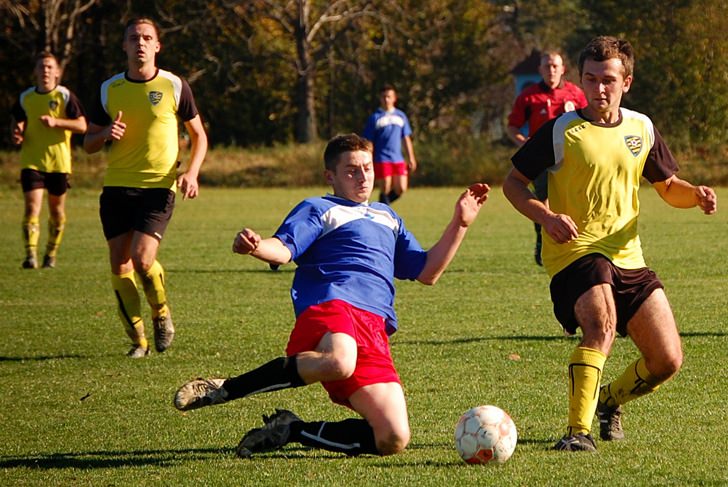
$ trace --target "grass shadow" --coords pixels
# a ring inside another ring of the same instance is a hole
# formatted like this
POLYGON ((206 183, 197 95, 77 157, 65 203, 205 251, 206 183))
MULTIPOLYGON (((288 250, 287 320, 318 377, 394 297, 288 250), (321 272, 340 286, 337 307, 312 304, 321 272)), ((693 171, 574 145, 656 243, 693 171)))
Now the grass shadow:
POLYGON ((0 469, 24 468, 39 469, 99 469, 104 468, 135 467, 150 465, 162 466, 178 464, 183 460, 205 460, 217 455, 229 453, 229 449, 215 448, 205 449, 149 450, 113 451, 100 451, 39 454, 20 456, 0 456, 0 469))
POLYGON ((26 357, 18 356, 0 356, 0 362, 16 362, 37 361, 39 362, 51 360, 66 359, 86 359, 91 357, 77 354, 65 354, 63 355, 52 355, 30 356, 26 357))

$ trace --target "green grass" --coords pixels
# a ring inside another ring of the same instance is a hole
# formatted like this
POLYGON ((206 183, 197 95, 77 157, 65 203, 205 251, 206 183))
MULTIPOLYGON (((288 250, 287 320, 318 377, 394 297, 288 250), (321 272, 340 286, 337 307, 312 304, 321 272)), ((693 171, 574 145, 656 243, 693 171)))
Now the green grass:
MULTIPOLYGON (((532 263, 533 226, 509 206, 496 188, 450 269, 434 288, 410 282, 398 282, 398 310, 402 330, 392 337, 392 351, 406 388, 413 435, 410 447, 398 456, 352 458, 293 446, 243 462, 231 451, 244 433, 275 407, 290 408, 305 419, 344 419, 350 411, 330 403, 320 386, 277 392, 181 415, 170 404, 175 389, 189 378, 238 374, 281 354, 294 318, 288 295, 293 265, 274 273, 257 260, 231 254, 233 234, 245 224, 268 235, 299 199, 324 192, 323 188, 275 189, 204 189, 198 200, 180 202, 158 257, 165 268, 179 335, 170 350, 135 362, 124 357, 128 343, 115 313, 110 289, 106 248, 97 217, 97 191, 74 188, 69 195, 67 231, 56 270, 20 270, 23 253, 20 232, 22 197, 18 188, 0 190, 0 331, 0 485, 419 485, 725 485, 728 420, 725 365, 728 360, 725 264, 728 251, 727 212, 706 218, 696 210, 671 210, 650 190, 644 191, 641 230, 647 260, 663 279, 683 336, 686 362, 680 374, 656 393, 626 406, 626 442, 600 443, 598 454, 570 454, 548 450, 562 433, 566 414, 566 359, 577 341, 564 337, 551 312, 547 276, 532 263), (519 443, 512 460, 500 467, 466 466, 453 447, 453 428, 460 414, 471 406, 496 403, 511 413, 519 430, 519 443)), ((431 246, 448 220, 459 188, 414 188, 395 206, 424 246, 431 246)), ((609 381, 636 357, 635 346, 620 339, 604 371, 609 381)), ((728 198, 728 189, 719 189, 719 198, 728 198)))

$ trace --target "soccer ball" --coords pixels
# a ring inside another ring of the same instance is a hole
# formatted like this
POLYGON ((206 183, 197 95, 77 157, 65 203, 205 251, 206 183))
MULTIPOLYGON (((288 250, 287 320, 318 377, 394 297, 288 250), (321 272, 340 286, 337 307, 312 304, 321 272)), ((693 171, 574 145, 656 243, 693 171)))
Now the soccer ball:
POLYGON ((510 458, 515 449, 517 441, 517 431, 514 422, 506 412, 496 406, 485 405, 475 407, 464 413, 460 418, 455 429, 455 442, 456 448, 463 460, 468 463, 473 464, 504 463, 510 458))

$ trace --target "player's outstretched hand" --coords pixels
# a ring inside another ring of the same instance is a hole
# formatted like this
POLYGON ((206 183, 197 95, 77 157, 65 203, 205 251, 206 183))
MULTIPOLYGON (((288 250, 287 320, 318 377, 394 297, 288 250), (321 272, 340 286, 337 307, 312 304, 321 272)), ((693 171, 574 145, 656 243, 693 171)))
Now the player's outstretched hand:
POLYGON ((712 188, 705 186, 696 186, 695 191, 696 196, 698 203, 698 205, 701 209, 706 215, 714 214, 717 209, 717 196, 712 188))
POLYGON ((462 193, 457 202, 456 207, 456 216, 459 220, 460 226, 467 227, 474 221, 483 205, 487 200, 490 189, 489 185, 482 183, 473 183, 466 191, 462 193))
POLYGON ((259 234, 248 228, 243 228, 236 236, 233 243, 232 249, 234 253, 245 254, 249 254, 255 251, 258 247, 261 241, 261 237, 259 234))

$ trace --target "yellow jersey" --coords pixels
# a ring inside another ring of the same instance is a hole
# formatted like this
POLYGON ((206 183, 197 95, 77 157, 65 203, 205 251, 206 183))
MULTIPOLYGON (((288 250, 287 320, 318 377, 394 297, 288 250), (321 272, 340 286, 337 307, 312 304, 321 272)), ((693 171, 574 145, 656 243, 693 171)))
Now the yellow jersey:
POLYGON ((145 81, 130 80, 124 72, 107 79, 101 86, 99 104, 91 114, 93 123, 103 126, 108 125, 122 111, 121 121, 127 124, 125 133, 121 140, 113 141, 108 152, 108 166, 104 180, 104 186, 113 186, 143 188, 161 188, 176 189, 176 172, 178 152, 178 117, 183 121, 189 121, 198 114, 190 88, 186 81, 170 72, 159 69, 152 79, 145 81))
POLYGON ((40 121, 40 117, 46 115, 56 118, 76 119, 84 115, 82 107, 77 97, 66 87, 59 85, 47 93, 38 92, 36 87, 31 87, 22 92, 12 111, 15 121, 25 121, 24 138, 20 153, 21 168, 53 173, 71 173, 71 140, 72 132, 68 130, 47 127, 40 121))
POLYGON ((548 170, 548 200, 551 211, 570 216, 578 228, 578 237, 567 243, 557 243, 544 231, 542 254, 544 267, 551 277, 581 257, 595 252, 607 256, 618 268, 633 269, 645 267, 637 225, 640 208, 638 193, 642 176, 652 183, 665 180, 678 170, 677 163, 649 118, 641 113, 621 108, 619 122, 609 126, 597 125, 582 117, 580 111, 567 113, 547 123, 512 158, 514 166, 528 178, 533 179, 543 170, 548 170))

